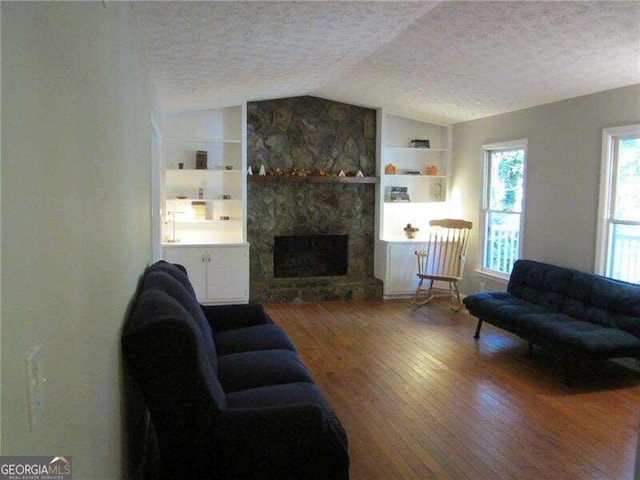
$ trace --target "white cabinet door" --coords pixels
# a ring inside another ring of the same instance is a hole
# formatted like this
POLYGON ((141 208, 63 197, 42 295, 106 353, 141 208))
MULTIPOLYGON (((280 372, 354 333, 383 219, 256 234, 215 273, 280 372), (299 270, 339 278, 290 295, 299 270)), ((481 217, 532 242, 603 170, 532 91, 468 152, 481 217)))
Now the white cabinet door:
POLYGON ((164 259, 169 262, 183 265, 187 270, 189 278, 194 288, 198 301, 207 304, 247 303, 249 298, 249 245, 221 245, 219 246, 184 246, 164 247, 163 252, 164 259))
POLYGON ((249 249, 248 245, 226 246, 208 248, 209 258, 207 265, 207 303, 247 303, 249 296, 249 249))
POLYGON ((390 243, 387 247, 387 265, 386 280, 384 286, 384 291, 385 295, 405 295, 413 293, 417 287, 417 261, 414 253, 417 248, 419 248, 419 244, 408 243, 390 243))
POLYGON ((196 293, 199 302, 205 301, 207 293, 207 264, 205 260, 206 249, 195 246, 176 246, 172 247, 163 247, 163 258, 168 262, 182 264, 187 270, 188 276, 196 293))

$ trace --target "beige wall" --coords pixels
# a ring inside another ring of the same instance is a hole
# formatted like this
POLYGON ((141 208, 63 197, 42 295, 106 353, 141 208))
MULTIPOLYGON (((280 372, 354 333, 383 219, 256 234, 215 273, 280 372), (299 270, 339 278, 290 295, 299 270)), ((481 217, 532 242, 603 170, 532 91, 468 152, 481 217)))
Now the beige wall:
POLYGON ((2 455, 72 455, 75 479, 114 479, 124 477, 122 447, 121 375, 119 337, 121 325, 139 276, 151 258, 150 217, 150 116, 154 102, 153 88, 146 75, 129 3, 2 3, 2 16, 2 446, 2 455), (33 433, 29 428, 26 400, 25 358, 36 345, 42 345, 43 368, 46 379, 43 416, 33 433))
MULTIPOLYGON (((454 125, 453 138, 453 182, 454 198, 459 201, 453 206, 454 214, 478 224, 482 182, 482 144, 528 138, 528 150, 523 248, 524 257, 585 270, 592 271, 595 259, 599 177, 602 128, 637 123, 640 119, 640 85, 627 87, 454 125)), ((480 290, 479 276, 473 274, 478 262, 476 243, 472 243, 468 257, 465 278, 460 287, 466 294, 480 290)), ((486 281, 486 289, 497 288, 501 285, 486 281)))

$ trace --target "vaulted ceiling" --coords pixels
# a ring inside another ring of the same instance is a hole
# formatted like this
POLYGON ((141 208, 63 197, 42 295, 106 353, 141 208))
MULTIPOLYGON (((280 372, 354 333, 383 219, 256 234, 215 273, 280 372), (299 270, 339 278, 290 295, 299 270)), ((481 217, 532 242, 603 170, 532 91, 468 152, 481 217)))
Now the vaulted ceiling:
POLYGON ((543 2, 426 1, 408 2, 311 2, 133 2, 132 7, 145 45, 162 106, 168 111, 194 110, 232 105, 245 101, 311 95, 364 106, 379 107, 416 118, 447 123, 454 123, 620 87, 640 83, 640 2, 543 2))

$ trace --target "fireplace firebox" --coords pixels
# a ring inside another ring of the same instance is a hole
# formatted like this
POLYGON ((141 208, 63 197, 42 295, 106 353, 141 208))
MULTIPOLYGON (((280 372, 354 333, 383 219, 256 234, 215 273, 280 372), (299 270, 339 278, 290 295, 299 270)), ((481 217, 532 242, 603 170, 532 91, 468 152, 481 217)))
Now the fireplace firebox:
POLYGON ((293 236, 274 236, 274 253, 273 257, 274 267, 274 278, 342 276, 347 274, 348 258, 348 235, 297 235, 293 236))

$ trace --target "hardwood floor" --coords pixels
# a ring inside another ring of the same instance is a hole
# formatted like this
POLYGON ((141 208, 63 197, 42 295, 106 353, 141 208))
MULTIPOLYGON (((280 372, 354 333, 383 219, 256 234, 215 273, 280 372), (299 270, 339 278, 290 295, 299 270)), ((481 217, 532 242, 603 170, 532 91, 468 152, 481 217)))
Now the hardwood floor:
POLYGON ((640 375, 609 361, 578 369, 573 388, 565 386, 560 362, 545 351, 535 349, 533 356, 527 356, 527 342, 485 323, 479 341, 474 341, 475 318, 463 312, 456 314, 442 304, 413 307, 406 300, 382 302, 362 301, 307 304, 273 304, 265 306, 275 321, 285 328, 346 427, 350 444, 352 480, 400 479, 632 479, 636 448, 640 394, 640 375))

